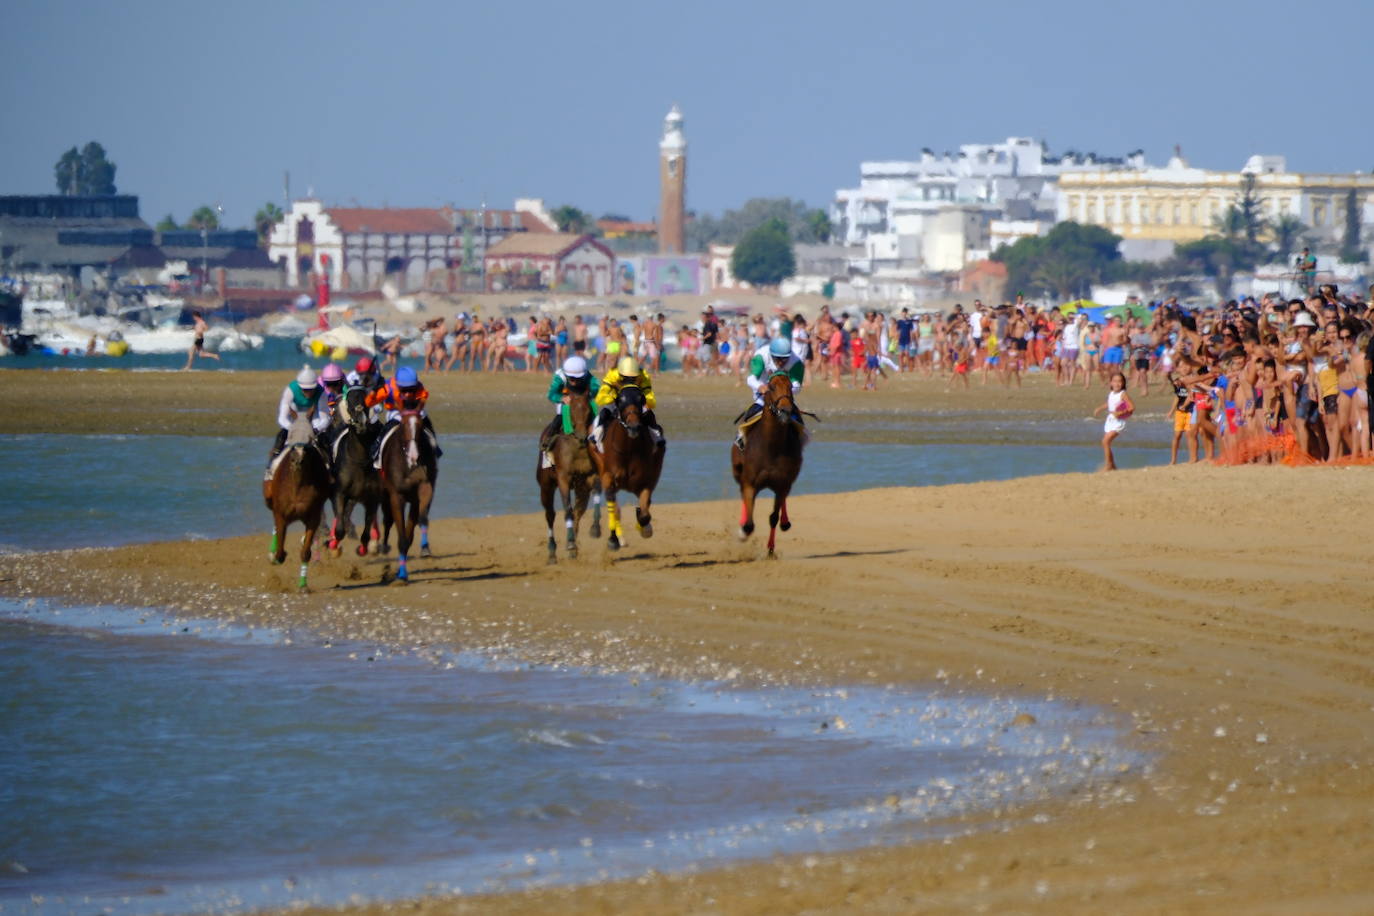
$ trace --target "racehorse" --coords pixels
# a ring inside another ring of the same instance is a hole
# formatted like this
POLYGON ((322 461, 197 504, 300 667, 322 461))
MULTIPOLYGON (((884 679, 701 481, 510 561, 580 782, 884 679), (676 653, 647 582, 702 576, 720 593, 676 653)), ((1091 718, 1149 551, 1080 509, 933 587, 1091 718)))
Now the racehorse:
POLYGON ((274 531, 268 556, 274 564, 282 564, 286 559, 285 532, 290 523, 300 520, 306 528, 302 541, 298 587, 303 591, 307 588, 308 564, 312 555, 312 544, 331 490, 330 474, 325 457, 314 443, 309 414, 301 413, 292 421, 282 453, 276 461, 270 478, 263 482, 264 501, 274 516, 274 531))
POLYGON ((659 480, 665 451, 658 445, 641 420, 646 407, 645 397, 639 386, 625 385, 617 395, 615 416, 602 432, 600 449, 593 449, 591 454, 596 467, 607 508, 607 521, 610 532, 608 547, 613 550, 619 549, 624 539, 616 498, 617 491, 622 489, 638 496, 638 504, 635 511, 637 525, 643 537, 652 538, 650 506, 653 490, 659 480))
POLYGON ((768 556, 774 557, 776 530, 780 523, 784 532, 791 527, 786 508, 787 496, 801 469, 804 433, 793 393, 791 380, 785 373, 777 372, 768 379, 764 391, 762 415, 746 436, 743 452, 736 441, 731 448, 731 463, 733 475, 739 486, 742 503, 739 538, 743 541, 753 533, 755 526, 753 518, 755 498, 760 490, 769 489, 774 492, 774 506, 769 518, 768 556))
POLYGON ((435 453, 418 410, 402 410, 398 425, 381 448, 381 480, 389 508, 384 520, 383 551, 387 540, 386 530, 393 521, 397 530, 398 563, 397 580, 408 582, 407 561, 416 526, 420 529, 421 557, 431 556, 428 538, 428 515, 438 471, 435 453))
POLYGON ((336 484, 332 498, 334 520, 330 528, 329 547, 336 557, 340 554, 342 539, 354 531, 351 518, 353 507, 361 503, 364 511, 363 528, 359 537, 358 556, 365 556, 375 531, 378 507, 383 505, 383 492, 380 478, 371 461, 368 438, 372 431, 365 402, 366 392, 362 387, 351 387, 333 418, 339 428, 333 446, 336 484))
POLYGON ((589 392, 585 390, 571 395, 565 410, 572 432, 555 436, 550 445, 553 461, 552 467, 545 467, 542 451, 537 465, 536 476, 548 528, 548 563, 556 563, 557 544, 554 534, 554 521, 556 516, 555 493, 561 495, 565 513, 566 546, 569 557, 576 558, 578 554, 576 535, 591 496, 593 508, 591 537, 600 537, 600 521, 598 504, 594 492, 598 481, 588 445, 588 436, 593 416, 589 392))

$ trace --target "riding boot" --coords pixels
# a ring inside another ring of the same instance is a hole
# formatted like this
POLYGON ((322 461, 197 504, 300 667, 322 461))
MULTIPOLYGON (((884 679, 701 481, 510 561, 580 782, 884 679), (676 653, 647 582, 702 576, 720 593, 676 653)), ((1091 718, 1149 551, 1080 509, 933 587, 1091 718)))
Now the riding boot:
POLYGON ((379 466, 380 451, 381 445, 386 436, 386 432, 399 423, 399 421, 392 420, 385 423, 380 430, 373 438, 369 450, 371 459, 374 466, 379 466))
POLYGON ((541 432, 539 446, 541 452, 548 452, 551 448, 553 439, 563 431, 563 423, 561 414, 557 414, 541 432))
POLYGON ((666 449, 666 439, 662 429, 657 421, 653 411, 650 409, 643 412, 643 421, 649 429, 655 443, 660 449, 666 449))
POLYGON ((740 424, 737 428, 737 434, 735 443, 742 452, 745 446, 747 432, 747 428, 751 419, 762 412, 763 406, 755 400, 748 408, 741 419, 740 424))
POLYGON ((278 430, 271 450, 268 457, 267 467, 270 468, 273 461, 280 453, 285 445, 288 434, 288 430, 283 428, 278 430))

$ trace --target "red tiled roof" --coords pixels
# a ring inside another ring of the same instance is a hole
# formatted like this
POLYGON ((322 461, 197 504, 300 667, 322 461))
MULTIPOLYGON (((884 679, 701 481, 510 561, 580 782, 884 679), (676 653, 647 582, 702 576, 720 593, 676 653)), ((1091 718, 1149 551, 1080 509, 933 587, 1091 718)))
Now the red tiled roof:
POLYGON ((601 219, 596 224, 602 231, 608 233, 615 232, 630 233, 657 234, 657 224, 652 222, 637 222, 617 220, 601 219))
POLYGON ((373 232, 382 233, 450 234, 454 231, 451 223, 438 208, 348 208, 330 207, 325 211, 343 233, 373 232))
POLYGON ((568 233, 542 233, 530 232, 512 234, 489 248, 486 253, 486 257, 539 257, 560 259, 581 244, 586 242, 614 259, 613 253, 590 235, 579 235, 568 233))

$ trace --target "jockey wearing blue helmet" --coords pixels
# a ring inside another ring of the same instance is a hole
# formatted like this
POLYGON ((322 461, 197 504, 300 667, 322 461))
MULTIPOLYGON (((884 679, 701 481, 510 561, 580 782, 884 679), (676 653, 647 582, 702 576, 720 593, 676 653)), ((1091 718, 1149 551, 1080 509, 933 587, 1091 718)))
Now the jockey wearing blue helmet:
POLYGON ((380 446, 390 428, 399 423, 402 410, 417 410, 423 419, 423 425, 430 437, 437 457, 443 456, 432 423, 425 409, 429 393, 420 382, 414 369, 408 366, 401 366, 394 377, 368 396, 365 402, 368 407, 381 404, 386 412, 386 425, 381 434, 373 441, 374 461, 379 457, 380 446))

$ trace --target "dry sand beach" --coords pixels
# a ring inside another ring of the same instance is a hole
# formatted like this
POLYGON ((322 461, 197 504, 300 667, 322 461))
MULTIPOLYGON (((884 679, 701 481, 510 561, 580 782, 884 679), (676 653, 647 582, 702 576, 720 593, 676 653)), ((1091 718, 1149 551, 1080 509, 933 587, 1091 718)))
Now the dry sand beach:
MULTIPOLYGON (((556 568, 544 566, 542 516, 436 521, 433 560, 414 561, 409 588, 379 585, 385 559, 346 557, 317 564, 308 596, 293 593, 294 566, 268 567, 262 537, 0 557, 0 593, 171 607, 191 615, 310 627, 342 637, 407 645, 440 643, 513 652, 532 660, 653 671, 679 677, 796 683, 937 684, 945 688, 1082 701, 1118 712, 1152 765, 1115 774, 1093 792, 958 824, 969 829, 947 841, 745 864, 721 870, 499 896, 373 906, 367 912, 761 913, 784 912, 1374 912, 1374 603, 1362 530, 1374 470, 1193 466, 1092 475, 1069 474, 996 483, 796 496, 777 561, 763 560, 762 540, 740 545, 732 535, 737 505, 723 501, 655 507, 655 537, 608 557, 600 544, 556 568)), ((14 433, 28 420, 47 431, 263 433, 280 378, 109 373, 6 373, 0 379, 13 404, 57 404, 41 418, 5 417, 0 430, 14 433)), ((528 431, 544 414, 532 376, 492 380, 438 380, 436 422, 446 431, 528 431)), ((919 420, 893 387, 877 397, 817 390, 805 404, 830 420, 897 441, 918 441, 919 431, 892 432, 919 420), (871 422, 838 416, 850 407, 879 417, 871 422)), ((709 436, 739 408, 738 388, 665 379, 664 424, 709 436)), ((1032 386, 1014 406, 1050 416, 1083 414, 1101 395, 1032 386)), ((959 401, 968 409, 1007 410, 1005 395, 989 389, 959 401)), ((933 386, 923 406, 946 404, 933 386)))

